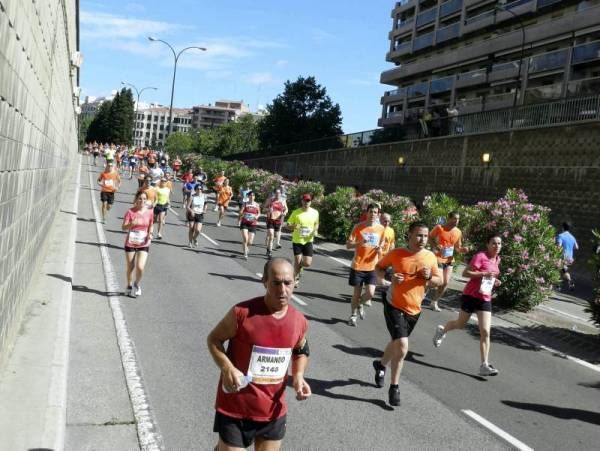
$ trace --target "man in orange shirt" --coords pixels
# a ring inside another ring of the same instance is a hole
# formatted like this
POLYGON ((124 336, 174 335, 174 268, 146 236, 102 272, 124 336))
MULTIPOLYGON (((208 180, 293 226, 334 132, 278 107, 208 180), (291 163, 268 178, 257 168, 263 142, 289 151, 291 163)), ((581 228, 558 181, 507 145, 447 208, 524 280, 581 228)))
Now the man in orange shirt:
POLYGON ((114 201, 114 197, 115 193, 119 188, 121 180, 118 171, 115 170, 113 162, 107 162, 105 169, 99 176, 97 180, 97 183, 101 188, 102 218, 102 223, 106 223, 106 214, 111 208, 114 201))
POLYGON ((219 210, 218 209, 218 201, 219 193, 224 184, 226 178, 224 174, 224 171, 220 171, 218 175, 213 178, 213 191, 215 192, 216 204, 214 210, 215 211, 219 210))
POLYGON ((431 301, 431 309, 435 311, 442 311, 438 305, 439 300, 443 295, 448 285, 452 275, 454 259, 454 253, 466 253, 469 249, 462 246, 462 232, 457 228, 460 218, 459 212, 453 211, 448 214, 446 223, 443 225, 439 224, 434 227, 430 234, 429 239, 430 244, 435 253, 438 263, 438 267, 443 271, 443 282, 436 290, 431 301))
POLYGON ((229 179, 225 178, 221 187, 217 194, 217 200, 216 204, 219 211, 218 220, 216 225, 221 227, 221 222, 224 216, 225 210, 227 209, 231 199, 233 195, 233 191, 229 185, 229 179))
POLYGON ((375 266, 381 255, 381 247, 383 243, 385 228, 375 221, 379 216, 379 207, 375 204, 369 204, 367 208, 367 221, 359 223, 354 227, 346 243, 346 248, 356 250, 351 265, 349 280, 349 285, 354 287, 351 305, 351 315, 348 321, 349 326, 357 327, 357 317, 364 320, 364 310, 363 305, 370 301, 374 295, 377 280, 375 272, 375 266), (363 284, 365 289, 362 294, 363 284))
POLYGON ((435 255, 425 248, 428 238, 428 226, 422 222, 414 222, 409 226, 408 237, 408 248, 396 248, 383 257, 376 265, 377 280, 384 285, 390 285, 390 292, 384 299, 384 315, 391 340, 386 347, 382 359, 373 361, 373 366, 375 370, 375 382, 378 387, 383 387, 386 367, 389 362, 391 369, 391 382, 389 390, 389 403, 393 406, 400 406, 399 380, 404 360, 408 352, 408 338, 417 322, 421 311, 421 305, 426 285, 439 286, 442 282, 435 255), (386 269, 392 267, 391 283, 384 280, 386 269))

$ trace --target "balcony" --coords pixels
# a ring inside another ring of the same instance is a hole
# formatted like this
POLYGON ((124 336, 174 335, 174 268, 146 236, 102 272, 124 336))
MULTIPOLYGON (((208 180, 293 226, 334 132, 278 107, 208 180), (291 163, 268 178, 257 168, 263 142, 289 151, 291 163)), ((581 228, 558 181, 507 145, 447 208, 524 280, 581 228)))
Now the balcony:
POLYGON ((412 98, 412 97, 416 97, 425 96, 427 93, 427 82, 423 82, 407 87, 407 97, 412 98))
POLYGON ((514 105, 515 97, 515 92, 507 92, 509 93, 495 94, 486 96, 485 101, 485 110, 490 110, 510 107, 514 105))
POLYGON ((525 98, 524 103, 529 104, 534 103, 545 102, 560 98, 562 95, 562 91, 563 83, 557 83, 551 85, 543 86, 527 89, 525 92, 525 98))
POLYGON ((394 56, 398 56, 406 54, 411 52, 412 48, 412 41, 404 41, 406 42, 396 43, 395 47, 392 53, 394 53, 394 56))
POLYGON ((600 59, 600 41, 590 43, 574 47, 573 52, 572 60, 572 64, 577 64, 595 60, 600 59))
POLYGON ((497 11, 496 22, 500 22, 511 19, 515 19, 513 13, 517 15, 525 14, 531 12, 535 12, 536 8, 536 2, 532 0, 517 0, 512 2, 508 3, 503 6, 498 8, 497 11))
POLYGON ((417 28, 430 23, 434 22, 436 18, 437 7, 433 7, 420 13, 417 15, 416 24, 417 28))
POLYGON ((468 33, 485 27, 494 24, 495 20, 495 9, 484 12, 475 16, 465 19, 465 21, 463 29, 463 33, 468 33))
POLYGON ((569 49, 563 49, 553 52, 534 56, 530 58, 529 67, 529 73, 533 73, 551 70, 561 69, 565 67, 569 54, 569 49))
POLYGON ((488 76, 488 80, 490 83, 508 79, 511 78, 516 78, 519 76, 519 72, 520 60, 515 61, 493 65, 491 71, 488 76))
POLYGON ((460 88, 468 87, 486 83, 487 81, 487 74, 486 69, 478 69, 478 70, 462 73, 457 75, 457 79, 455 85, 457 89, 460 88))
POLYGON ((395 102, 403 100, 406 97, 407 93, 407 89, 405 88, 398 88, 398 89, 387 91, 384 94, 384 95, 381 100, 381 104, 395 102))
POLYGON ((413 42, 413 52, 433 45, 433 42, 435 33, 431 32, 420 36, 414 39, 413 42))
POLYGON ((454 76, 449 76, 439 79, 431 80, 430 85, 430 93, 433 94, 439 93, 451 90, 454 82, 454 76))
POLYGON ((399 19, 395 26, 394 33, 392 34, 401 34, 401 33, 406 31, 410 28, 412 28, 412 24, 414 23, 415 18, 416 17, 412 16, 411 17, 404 19, 399 19))
POLYGON ((458 37, 460 32, 460 21, 450 25, 446 27, 439 29, 436 34, 436 43, 446 41, 458 37))
POLYGON ((463 1, 461 0, 450 0, 445 2, 440 5, 440 11, 439 15, 440 17, 444 17, 451 14, 459 11, 462 9, 463 1))
POLYGON ((570 82, 567 86, 567 96, 581 96, 598 95, 600 92, 600 77, 596 77, 594 78, 584 79, 570 82))
POLYGON ((537 8, 539 9, 561 2, 561 0, 538 0, 537 3, 537 8))

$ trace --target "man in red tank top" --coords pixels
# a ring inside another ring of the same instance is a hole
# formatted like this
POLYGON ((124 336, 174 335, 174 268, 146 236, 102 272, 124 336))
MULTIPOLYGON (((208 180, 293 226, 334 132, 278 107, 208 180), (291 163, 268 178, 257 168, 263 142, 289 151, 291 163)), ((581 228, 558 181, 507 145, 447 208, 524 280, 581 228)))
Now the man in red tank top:
POLYGON ((209 351, 221 372, 217 392, 214 431, 219 433, 219 441, 216 449, 220 451, 247 448, 254 442, 256 449, 279 450, 285 433, 287 408, 285 393, 289 365, 291 361, 293 386, 297 400, 306 400, 311 394, 310 387, 303 377, 308 361, 309 351, 306 337, 308 323, 304 316, 290 304, 294 285, 294 273, 292 264, 285 259, 276 258, 265 263, 263 274, 263 283, 266 289, 265 295, 235 305, 209 334, 207 340, 209 351), (226 351, 224 345, 227 340, 228 344, 226 351))

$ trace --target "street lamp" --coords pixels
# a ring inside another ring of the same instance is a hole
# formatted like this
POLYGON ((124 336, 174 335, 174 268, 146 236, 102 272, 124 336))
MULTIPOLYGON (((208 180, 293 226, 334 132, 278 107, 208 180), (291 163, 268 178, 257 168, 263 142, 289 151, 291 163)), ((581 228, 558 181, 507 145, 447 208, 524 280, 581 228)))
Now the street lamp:
POLYGON ((177 53, 173 47, 167 42, 163 40, 150 36, 148 39, 153 42, 160 42, 168 46, 172 52, 174 57, 174 66, 172 82, 172 86, 170 103, 169 114, 169 120, 168 137, 172 132, 172 127, 173 121, 172 114, 175 82, 177 66, 178 60, 181 54, 187 50, 191 49, 195 49, 203 51, 206 51, 207 49, 203 47, 194 46, 190 46, 183 49, 177 53))
MULTIPOLYGON (((517 19, 521 30, 522 36, 520 52, 519 68, 518 73, 518 82, 517 86, 520 93, 522 84, 522 69, 524 56, 525 36, 525 28, 523 23, 520 17, 515 12, 510 9, 506 9, 506 0, 502 0, 499 5, 495 5, 495 11, 507 12, 517 19)), ((517 89, 516 87, 513 102, 513 110, 516 106, 517 102, 517 89)))
POLYGON ((132 135, 133 135, 136 127, 135 126, 137 119, 139 104, 140 97, 143 92, 144 91, 149 89, 156 90, 158 89, 155 87, 150 87, 152 86, 145 87, 140 90, 138 90, 136 86, 130 83, 125 82, 121 80, 121 85, 128 86, 132 87, 135 90, 137 97, 135 113, 134 128, 133 126, 132 135))

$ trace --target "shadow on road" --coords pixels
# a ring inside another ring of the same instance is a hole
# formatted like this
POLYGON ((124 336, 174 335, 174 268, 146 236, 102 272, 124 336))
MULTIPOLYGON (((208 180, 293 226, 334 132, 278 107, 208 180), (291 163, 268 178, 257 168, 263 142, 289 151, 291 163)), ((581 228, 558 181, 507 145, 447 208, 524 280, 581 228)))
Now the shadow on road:
POLYGON ((414 353, 409 351, 407 356, 405 360, 416 364, 428 367, 442 370, 453 373, 458 374, 469 377, 476 380, 485 382, 488 378, 473 374, 467 373, 454 369, 432 364, 415 358, 417 356, 422 357, 423 354, 414 353))
POLYGON ((46 275, 57 279, 62 280, 69 283, 72 283, 72 278, 64 275, 51 273, 47 273, 46 275))
POLYGON ((248 276, 239 275, 223 274, 213 273, 209 272, 208 275, 220 277, 230 280, 242 280, 261 283, 260 279, 254 277, 248 276))
POLYGON ((90 222, 94 222, 95 224, 96 220, 93 218, 83 218, 79 217, 78 216, 77 221, 90 222))
POLYGON ((390 411, 394 411, 393 407, 389 406, 383 399, 374 399, 362 398, 349 395, 332 393, 330 390, 340 387, 346 387, 356 385, 363 387, 376 387, 374 384, 368 383, 355 379, 326 381, 310 378, 304 379, 307 381, 311 388, 313 395, 326 397, 338 400, 366 402, 382 408, 383 410, 390 411))
POLYGON ((578 383, 579 387, 580 386, 591 388, 600 389, 600 380, 599 382, 593 383, 578 383))
POLYGON ((332 325, 340 323, 345 323, 348 321, 346 320, 337 318, 333 318, 333 317, 329 319, 320 318, 305 314, 306 315, 304 315, 307 320, 312 321, 319 322, 323 324, 332 325))
POLYGON ((321 299, 336 302, 347 304, 350 303, 351 295, 345 294, 341 294, 337 297, 332 296, 319 293, 312 293, 304 291, 301 289, 295 291, 295 294, 301 295, 307 297, 314 299, 321 299))
POLYGON ((339 344, 332 345, 332 347, 340 351, 344 352, 348 354, 366 357, 376 358, 380 358, 383 354, 382 350, 370 347, 351 347, 339 344))
POLYGON ((110 244, 109 243, 103 244, 95 242, 88 242, 80 241, 76 241, 74 242, 78 244, 82 244, 89 245, 99 247, 105 247, 122 250, 123 248, 122 246, 118 246, 110 244))
POLYGON ((537 412, 565 420, 577 420, 591 424, 600 425, 600 413, 591 411, 540 404, 519 402, 515 401, 501 400, 502 403, 510 407, 537 412))

